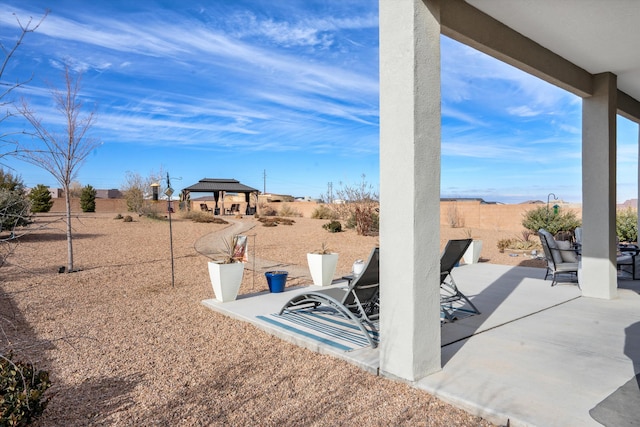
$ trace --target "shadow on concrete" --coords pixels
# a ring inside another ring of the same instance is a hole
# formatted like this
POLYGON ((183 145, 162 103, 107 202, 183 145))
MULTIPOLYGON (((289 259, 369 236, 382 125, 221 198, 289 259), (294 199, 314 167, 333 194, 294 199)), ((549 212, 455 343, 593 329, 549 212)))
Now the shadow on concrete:
MULTIPOLYGON (((446 364, 464 345, 464 341, 479 333, 485 332, 536 314, 576 298, 576 293, 565 295, 567 290, 559 290, 565 287, 577 288, 577 281, 560 281, 555 288, 559 289, 548 301, 542 300, 532 292, 528 292, 540 287, 540 280, 544 279, 545 267, 540 268, 540 260, 535 259, 521 261, 518 266, 514 266, 487 285, 472 283, 481 281, 476 277, 464 277, 463 272, 464 266, 454 269, 452 273, 461 291, 467 295, 482 314, 462 318, 451 323, 444 324, 442 328, 441 341, 441 348, 451 346, 451 350, 443 354, 442 365, 446 364), (496 315, 498 309, 505 314, 496 315), (515 309, 503 305, 516 306, 515 309), (515 301, 507 303, 510 298, 515 301)), ((490 268, 495 266, 487 263, 486 266, 490 268)), ((548 285, 550 287, 552 281, 547 281, 548 285)))
POLYGON ((629 381, 622 385, 615 391, 595 406, 589 412, 593 419, 606 426, 630 427, 640 425, 640 407, 638 404, 640 401, 640 322, 636 322, 625 329, 625 341, 624 352, 626 356, 630 358, 633 364, 633 375, 629 381))

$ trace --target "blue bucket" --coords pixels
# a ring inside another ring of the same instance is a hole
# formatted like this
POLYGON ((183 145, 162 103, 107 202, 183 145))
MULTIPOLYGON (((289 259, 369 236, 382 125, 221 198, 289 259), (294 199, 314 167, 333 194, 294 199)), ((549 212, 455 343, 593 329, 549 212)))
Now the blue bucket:
POLYGON ((269 271, 265 273, 270 292, 275 293, 279 293, 284 291, 288 273, 287 271, 269 271))

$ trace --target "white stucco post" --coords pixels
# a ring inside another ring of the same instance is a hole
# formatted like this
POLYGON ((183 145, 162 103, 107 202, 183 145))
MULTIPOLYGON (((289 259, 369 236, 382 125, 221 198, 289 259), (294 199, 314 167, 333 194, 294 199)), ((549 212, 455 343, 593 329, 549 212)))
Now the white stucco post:
POLYGON ((383 374, 414 381, 441 369, 439 282, 440 151, 441 142, 440 83, 440 36, 439 13, 432 1, 414 0, 380 0, 380 202, 380 264, 381 320, 380 369, 383 374))
POLYGON ((582 194, 583 210, 582 281, 581 286, 583 296, 607 299, 615 298, 617 294, 616 247, 616 128, 617 82, 615 74, 603 73, 594 76, 593 85, 593 96, 583 99, 582 130, 582 194))

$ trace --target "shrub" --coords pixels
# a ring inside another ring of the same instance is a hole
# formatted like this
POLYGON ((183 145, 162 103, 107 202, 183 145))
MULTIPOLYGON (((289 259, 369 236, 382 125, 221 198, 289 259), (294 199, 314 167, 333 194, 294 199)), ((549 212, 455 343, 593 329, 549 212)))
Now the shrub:
POLYGON ((119 212, 114 218, 114 219, 119 220, 123 219, 123 217, 119 212))
POLYGON ((27 197, 16 191, 12 191, 0 188, 0 231, 5 230, 14 230, 16 227, 29 225, 30 221, 30 203, 27 197))
POLYGON ((345 202, 332 205, 338 217, 348 222, 353 220, 358 235, 367 235, 374 234, 378 229, 377 225, 378 221, 378 194, 373 191, 373 187, 366 182, 364 174, 359 185, 353 186, 345 186, 337 191, 337 197, 345 202))
POLYGON ((332 233, 341 232, 342 230, 342 226, 340 222, 335 220, 333 220, 323 225, 322 227, 332 233))
POLYGON ((541 249, 541 244, 533 240, 524 240, 516 238, 510 239, 500 239, 497 243, 497 247, 500 253, 504 253, 505 249, 518 250, 526 250, 541 249))
POLYGON ((36 417, 42 414, 49 400, 42 395, 51 385, 47 371, 37 370, 31 364, 17 361, 13 363, 11 354, 7 357, 0 356, 0 402, 0 426, 26 426, 36 417))
POLYGON ((637 229, 638 215, 637 210, 630 208, 623 210, 617 211, 616 216, 616 231, 618 238, 621 242, 637 242, 638 231, 637 229))
POLYGON ((332 220, 336 218, 336 214, 329 207, 325 205, 320 205, 312 212, 311 217, 311 218, 318 219, 328 219, 332 220))
POLYGON ((500 253, 503 253, 505 249, 509 248, 509 247, 511 244, 511 239, 500 239, 497 243, 497 248, 498 248, 500 253))
POLYGON ((23 194, 24 192, 24 185, 20 177, 12 175, 10 172, 6 172, 0 168, 0 189, 4 189, 9 191, 16 192, 23 194))
POLYGON ((278 215, 278 211, 269 205, 264 204, 260 204, 260 214, 264 216, 276 216, 278 215))
POLYGON ((458 211, 456 204, 450 204, 447 211, 447 217, 448 223, 451 228, 455 228, 464 227, 465 222, 463 218, 458 211))
POLYGON ((96 197, 97 191, 90 185, 86 185, 88 186, 83 187, 81 192, 80 201, 81 208, 83 212, 95 212, 96 204, 96 197))
POLYGON ((185 211, 182 215, 183 218, 191 220, 197 223, 207 223, 224 224, 228 224, 227 221, 219 217, 211 215, 209 212, 199 211, 185 211))
POLYGON ((524 215, 522 223, 525 229, 529 230, 533 233, 537 234, 538 230, 542 228, 548 231, 553 235, 555 235, 562 231, 569 232, 573 232, 577 227, 581 226, 581 222, 573 211, 569 210, 559 210, 556 212, 553 208, 545 206, 540 207, 527 211, 524 215))
POLYGON ((287 225, 292 225, 296 222, 293 220, 280 217, 276 217, 274 218, 259 218, 258 221, 262 223, 264 227, 274 227, 278 225, 278 224, 287 225))
POLYGON ((35 213, 40 212, 49 212, 52 207, 54 203, 52 199, 51 194, 47 186, 42 184, 38 184, 31 190, 29 194, 29 198, 31 201, 31 211, 35 213))
POLYGON ((286 217, 302 217, 302 214, 296 209, 287 204, 284 204, 278 213, 279 216, 286 217))
POLYGON ((123 222, 133 222, 133 218, 129 215, 127 215, 123 218, 123 222))
POLYGON ((130 188, 124 192, 124 197, 126 201, 127 207, 129 212, 141 212, 143 207, 144 201, 144 195, 142 190, 138 188, 130 188))
MULTIPOLYGON (((370 215, 367 219, 367 224, 361 224, 361 226, 366 226, 370 230, 365 234, 357 233, 363 235, 376 235, 379 231, 379 214, 375 211, 370 213, 370 215)), ((358 223, 355 211, 353 214, 346 219, 345 227, 348 229, 357 229, 358 223)))

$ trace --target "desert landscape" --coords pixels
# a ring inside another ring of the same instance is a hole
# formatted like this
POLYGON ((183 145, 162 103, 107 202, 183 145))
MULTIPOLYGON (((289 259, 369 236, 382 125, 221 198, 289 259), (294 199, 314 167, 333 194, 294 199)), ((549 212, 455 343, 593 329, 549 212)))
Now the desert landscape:
MULTIPOLYGON (((291 345, 246 323, 223 316, 204 307, 200 301, 214 297, 206 264, 226 224, 196 223, 173 214, 172 225, 175 283, 172 287, 168 222, 136 216, 132 222, 124 222, 112 213, 76 214, 74 218, 74 274, 58 274, 59 268, 67 263, 67 242, 60 214, 39 215, 30 232, 18 240, 2 270, 0 320, 2 327, 2 354, 13 350, 18 358, 29 361, 50 373, 53 384, 48 393, 51 401, 36 426, 126 425, 374 425, 479 426, 491 424, 402 383, 372 375, 344 362, 291 345)), ((249 255, 287 265, 306 266, 306 254, 324 243, 340 254, 337 276, 348 273, 354 260, 365 258, 379 239, 374 236, 359 236, 352 230, 330 234, 321 227, 327 220, 293 218, 295 224, 264 228, 254 217, 230 218, 243 224, 249 237, 249 255)), ((470 229, 474 237, 484 240, 481 262, 543 266, 542 262, 524 254, 498 253, 496 243, 499 238, 519 237, 520 230, 470 229)), ((251 293, 268 290, 263 271, 252 271, 248 262, 240 293, 251 293)), ((470 231, 442 226, 441 245, 450 238, 462 238, 470 231)), ((286 286, 299 285, 307 279, 293 277, 286 286)))

